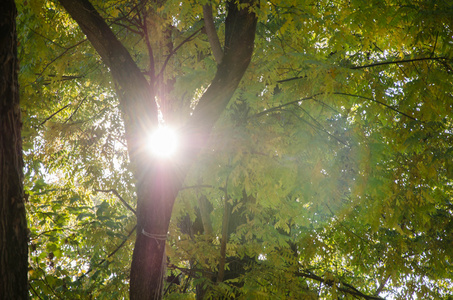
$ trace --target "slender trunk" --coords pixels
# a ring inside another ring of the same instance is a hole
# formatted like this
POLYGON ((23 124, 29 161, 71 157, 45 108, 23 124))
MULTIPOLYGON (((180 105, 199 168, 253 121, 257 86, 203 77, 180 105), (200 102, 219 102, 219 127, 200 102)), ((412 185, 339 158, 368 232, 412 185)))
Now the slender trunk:
POLYGON ((222 236, 220 248, 220 254, 219 269, 217 277, 217 281, 218 283, 223 281, 225 273, 226 255, 226 250, 229 237, 229 231, 228 233, 229 224, 229 220, 232 208, 228 198, 226 194, 224 204, 224 206, 223 223, 222 228, 222 236))
POLYGON ((16 26, 15 27, 16 8, 13 0, 2 0, 0 4, 0 279, 0 299, 28 299, 28 281, 27 277, 28 263, 27 229, 23 187, 23 168, 21 134, 21 126, 17 72, 18 68, 16 26))

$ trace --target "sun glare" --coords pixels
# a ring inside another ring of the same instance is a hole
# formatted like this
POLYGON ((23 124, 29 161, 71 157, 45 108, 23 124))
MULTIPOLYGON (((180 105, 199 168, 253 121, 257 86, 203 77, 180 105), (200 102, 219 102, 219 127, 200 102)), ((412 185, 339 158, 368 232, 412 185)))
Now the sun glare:
POLYGON ((153 154, 159 157, 164 158, 168 158, 175 154, 177 150, 178 144, 178 138, 176 132, 172 129, 166 126, 162 126, 157 129, 150 137, 148 144, 150 149, 153 154))

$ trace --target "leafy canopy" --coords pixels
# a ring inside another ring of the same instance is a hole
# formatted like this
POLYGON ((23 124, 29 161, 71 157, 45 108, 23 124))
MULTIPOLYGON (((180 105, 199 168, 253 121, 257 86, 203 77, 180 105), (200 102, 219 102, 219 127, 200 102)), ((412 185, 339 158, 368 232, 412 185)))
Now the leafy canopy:
MULTIPOLYGON (((201 285, 207 290, 207 297, 246 295, 251 298, 329 299, 378 296, 399 299, 446 299, 453 293, 452 276, 453 95, 452 54, 453 1, 415 1, 297 1, 261 1, 253 59, 240 86, 214 130, 209 144, 191 170, 174 206, 167 247, 169 278, 178 278, 180 284, 166 283, 165 298, 193 298, 201 285), (227 258, 226 270, 237 270, 234 261, 240 261, 240 271, 215 285, 222 255, 227 258), (220 250, 226 222, 228 239, 224 255, 220 250)), ((30 264, 31 295, 37 299, 87 299, 119 299, 126 296, 134 230, 134 180, 129 169, 124 127, 113 80, 109 72, 78 27, 56 1, 19 1, 20 73, 31 251, 30 264)), ((149 72, 150 58, 147 43, 153 48, 160 89, 170 88, 171 101, 158 100, 168 124, 177 128, 185 123, 214 74, 216 66, 203 25, 202 1, 114 1, 92 1, 145 74, 149 72)), ((215 25, 221 41, 224 34, 225 1, 212 1, 215 25)))

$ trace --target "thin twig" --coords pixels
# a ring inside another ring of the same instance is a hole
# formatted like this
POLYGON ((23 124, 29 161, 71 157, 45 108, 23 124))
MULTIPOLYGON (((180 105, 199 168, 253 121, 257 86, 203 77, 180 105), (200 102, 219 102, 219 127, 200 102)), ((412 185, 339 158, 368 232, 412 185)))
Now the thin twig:
POLYGON ((63 56, 70 50, 78 46, 86 41, 87 41, 87 39, 83 39, 77 43, 65 49, 64 51, 54 58, 48 63, 45 66, 42 70, 38 75, 37 79, 33 83, 37 82, 38 79, 42 77, 42 75, 51 64, 63 56))
MULTIPOLYGON (((60 78, 60 79, 53 80, 51 79, 45 79, 43 84, 45 85, 49 85, 53 82, 61 82, 68 81, 70 80, 83 78, 86 75, 66 75, 58 76, 51 74, 52 75, 47 75, 47 77, 60 78)), ((37 73, 36 75, 38 75, 37 73)))
MULTIPOLYGON (((251 116, 250 118, 256 118, 267 114, 271 112, 279 110, 284 107, 287 106, 297 104, 302 101, 311 100, 313 100, 318 101, 314 98, 320 95, 323 95, 323 93, 319 93, 312 96, 307 97, 300 99, 288 102, 274 107, 270 108, 251 116)), ((340 92, 334 92, 333 95, 340 95, 352 97, 360 98, 371 101, 377 103, 398 113, 406 117, 415 121, 419 121, 419 120, 395 108, 394 107, 372 98, 364 96, 346 93, 340 92)))
POLYGON ((346 93, 338 92, 336 92, 332 94, 338 95, 342 95, 352 97, 360 98, 374 102, 386 107, 406 117, 415 121, 419 121, 417 119, 413 117, 406 114, 407 113, 402 112, 395 108, 389 105, 375 99, 369 97, 358 95, 346 93))
POLYGON ((342 144, 349 148, 350 146, 350 145, 341 139, 332 134, 328 131, 313 117, 309 114, 306 110, 299 106, 296 107, 303 111, 306 115, 314 121, 316 126, 317 126, 317 129, 325 133, 329 136, 333 138, 342 144))
POLYGON ((343 224, 343 222, 337 218, 337 217, 328 204, 325 204, 328 209, 331 213, 334 219, 338 221, 340 226, 344 228, 347 231, 358 238, 359 239, 366 243, 366 244, 370 244, 370 241, 367 240, 357 234, 348 227, 347 226, 343 224))
POLYGON ((296 100, 285 103, 278 106, 267 109, 250 117, 251 118, 257 118, 263 115, 265 115, 271 112, 279 110, 284 107, 295 104, 297 104, 300 102, 310 100, 312 100, 317 96, 321 94, 317 94, 312 96, 296 100))
MULTIPOLYGON (((219 187, 216 187, 212 185, 196 185, 192 186, 184 186, 180 188, 180 191, 188 189, 206 188, 216 189, 219 187)), ((224 188, 219 188, 221 190, 224 188)))
MULTIPOLYGON (((445 61, 449 59, 445 57, 423 57, 425 58, 403 59, 405 60, 388 61, 378 62, 376 63, 359 66, 348 67, 350 68, 348 69, 355 70, 370 68, 378 66, 397 64, 407 63, 411 63, 421 61, 427 61, 431 60, 438 61, 445 61)), ((290 78, 279 80, 278 79, 277 83, 282 83, 301 79, 309 77, 305 75, 303 76, 298 76, 290 78)))
MULTIPOLYGON (((361 292, 351 285, 343 282, 339 282, 346 287, 337 287, 338 290, 356 297, 360 297, 365 299, 368 300, 385 300, 385 298, 382 298, 377 296, 367 295, 361 292)), ((300 277, 309 278, 327 285, 331 287, 334 285, 334 282, 329 280, 325 280, 325 279, 310 272, 295 272, 295 275, 300 277)))
POLYGON ((80 102, 77 106, 76 108, 71 114, 68 119, 66 119, 64 123, 67 123, 76 113, 82 104, 87 98, 87 96, 85 96, 80 102))
POLYGON ((67 48, 60 44, 47 37, 40 33, 36 31, 32 28, 28 26, 27 27, 30 31, 44 39, 53 44, 63 49, 67 49, 67 48))
POLYGON ((200 28, 184 40, 176 47, 169 53, 157 77, 161 77, 171 57, 176 53, 178 49, 184 45, 186 43, 192 40, 193 37, 200 32, 202 28, 200 28))
POLYGON ((121 197, 117 191, 113 189, 105 190, 95 189, 96 192, 113 193, 126 207, 127 208, 136 215, 136 211, 121 197))
MULTIPOLYGON (((314 128, 321 131, 325 133, 329 136, 333 138, 342 144, 348 147, 349 147, 349 144, 337 137, 333 135, 321 126, 321 124, 299 105, 295 106, 300 109, 312 119, 315 121, 316 125, 313 124, 305 120, 294 114, 297 118, 303 121, 314 128)), ((322 94, 316 94, 316 95, 293 101, 274 107, 261 112, 250 117, 252 118, 256 118, 274 111, 280 110, 284 107, 291 105, 295 105, 300 103, 301 101, 312 100, 316 100, 315 97, 322 94)))
POLYGON ((43 298, 38 295, 36 291, 30 283, 29 282, 29 286, 30 288, 33 292, 39 299, 43 300, 43 298))
POLYGON ((37 126, 41 126, 43 125, 49 120, 57 114, 68 107, 69 106, 72 104, 70 103, 66 105, 55 112, 53 113, 37 126))
POLYGON ((359 66, 352 67, 349 69, 355 69, 353 70, 359 69, 363 69, 368 68, 385 65, 399 64, 402 63, 410 63, 419 61, 438 60, 447 60, 447 58, 445 57, 426 57, 422 58, 406 59, 394 61, 389 61, 379 62, 371 64, 359 66))
MULTIPOLYGON (((130 231, 126 237, 110 254, 105 258, 99 262, 96 266, 97 267, 103 264, 107 259, 111 257, 123 247, 126 242, 135 231, 137 227, 137 225, 135 225, 131 231, 130 231)), ((85 273, 80 276, 76 281, 79 281, 85 277, 95 269, 91 267, 90 268, 86 273, 85 273)))
POLYGON ((212 276, 216 274, 215 273, 210 271, 207 271, 203 269, 186 268, 175 266, 177 265, 172 264, 168 264, 167 267, 169 269, 178 270, 185 274, 195 277, 194 275, 196 275, 193 273, 201 273, 204 275, 212 276))

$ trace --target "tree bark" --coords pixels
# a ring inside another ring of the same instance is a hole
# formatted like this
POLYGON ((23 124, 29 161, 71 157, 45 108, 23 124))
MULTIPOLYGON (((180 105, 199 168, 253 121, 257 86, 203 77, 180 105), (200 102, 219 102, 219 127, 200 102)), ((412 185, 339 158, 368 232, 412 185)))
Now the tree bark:
POLYGON ((119 85, 118 95, 124 120, 130 158, 133 164, 140 164, 141 156, 144 155, 142 146, 144 138, 148 135, 157 124, 158 120, 157 106, 155 100, 155 91, 152 84, 150 85, 124 45, 118 40, 112 30, 88 0, 58 0, 71 16, 78 24, 85 35, 102 59, 104 63, 108 67, 113 78, 119 85))
MULTIPOLYGON (((183 137, 179 157, 171 162, 152 159, 142 151, 149 128, 157 124, 157 108, 154 99, 154 82, 148 83, 123 45, 116 38, 114 34, 88 0, 58 0, 78 24, 110 70, 113 78, 121 88, 119 96, 125 123, 129 153, 136 181, 137 193, 137 234, 131 267, 130 290, 130 299, 161 299, 165 266, 165 242, 174 202, 190 166, 206 143, 213 127, 228 103, 237 87, 252 57, 257 17, 249 6, 240 10, 234 0, 227 3, 228 15, 226 19, 225 52, 223 59, 209 88, 201 98, 192 116, 185 127, 179 132, 183 137)), ((255 0, 240 1, 240 3, 256 6, 255 0)))
POLYGON ((23 187, 23 165, 21 135, 21 125, 19 101, 17 45, 16 22, 16 9, 14 0, 2 0, 0 4, 0 137, 0 279, 0 299, 28 299, 28 259, 27 228, 23 187))
POLYGON ((213 18, 212 5, 211 3, 208 3, 203 6, 203 13, 204 21, 205 25, 204 25, 206 32, 212 51, 214 57, 217 64, 221 64, 224 55, 216 30, 213 18))

